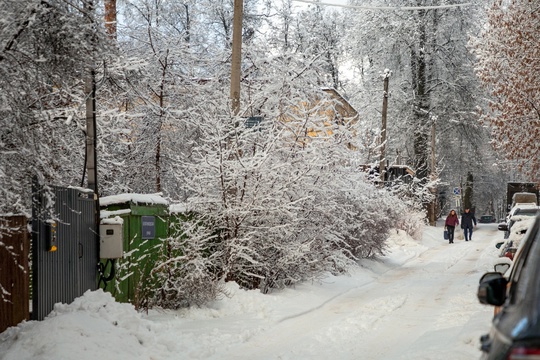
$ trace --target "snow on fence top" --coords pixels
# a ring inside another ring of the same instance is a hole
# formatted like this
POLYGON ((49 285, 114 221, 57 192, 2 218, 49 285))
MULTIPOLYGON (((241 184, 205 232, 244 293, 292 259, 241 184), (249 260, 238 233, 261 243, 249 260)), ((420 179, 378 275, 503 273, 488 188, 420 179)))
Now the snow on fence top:
POLYGON ((168 201, 161 197, 162 193, 150 194, 146 194, 124 193, 126 194, 121 194, 103 197, 99 199, 100 206, 107 206, 115 204, 122 204, 130 202, 137 204, 141 203, 144 204, 157 204, 168 205, 168 201))
POLYGON ((83 193, 91 193, 94 191, 91 189, 80 187, 72 186, 68 186, 68 189, 74 189, 79 191, 83 193))

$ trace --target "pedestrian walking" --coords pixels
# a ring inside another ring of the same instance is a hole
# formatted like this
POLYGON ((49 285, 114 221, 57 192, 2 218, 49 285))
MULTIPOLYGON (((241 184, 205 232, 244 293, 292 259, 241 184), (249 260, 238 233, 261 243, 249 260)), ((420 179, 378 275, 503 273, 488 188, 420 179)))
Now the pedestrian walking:
POLYGON ((447 230, 449 243, 450 244, 454 243, 454 231, 456 226, 459 225, 459 220, 455 210, 451 210, 445 221, 445 230, 447 230))
POLYGON ((466 208, 464 213, 462 214, 461 223, 461 227, 464 231, 464 233, 465 241, 469 241, 472 240, 473 227, 476 227, 477 223, 477 221, 474 215, 470 210, 469 208, 466 208))

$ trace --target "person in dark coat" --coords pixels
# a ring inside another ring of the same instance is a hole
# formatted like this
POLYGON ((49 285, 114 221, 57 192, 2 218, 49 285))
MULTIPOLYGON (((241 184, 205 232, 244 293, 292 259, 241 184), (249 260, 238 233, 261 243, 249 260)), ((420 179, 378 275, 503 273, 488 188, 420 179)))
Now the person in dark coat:
POLYGON ((454 242, 454 231, 456 226, 459 225, 459 220, 455 210, 451 210, 445 221, 445 228, 448 232, 448 236, 449 244, 455 243, 454 242))
POLYGON ((473 213, 471 213, 469 208, 466 208, 464 213, 462 215, 461 223, 461 227, 464 231, 465 242, 466 241, 472 240, 473 226, 474 223, 474 228, 477 224, 477 221, 473 213))

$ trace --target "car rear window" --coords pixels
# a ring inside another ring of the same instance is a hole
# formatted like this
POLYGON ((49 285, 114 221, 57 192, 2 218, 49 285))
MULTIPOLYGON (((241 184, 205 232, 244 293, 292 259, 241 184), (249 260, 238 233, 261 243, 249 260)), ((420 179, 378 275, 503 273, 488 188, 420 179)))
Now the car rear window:
POLYGON ((535 215, 538 211, 538 209, 517 209, 514 214, 515 215, 519 214, 520 215, 535 215))

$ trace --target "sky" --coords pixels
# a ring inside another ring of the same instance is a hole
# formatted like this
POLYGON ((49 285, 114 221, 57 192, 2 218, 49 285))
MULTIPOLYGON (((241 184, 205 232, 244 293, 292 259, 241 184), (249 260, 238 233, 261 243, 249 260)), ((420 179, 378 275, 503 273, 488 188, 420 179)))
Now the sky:
POLYGON ((472 5, 472 3, 464 1, 457 4, 445 4, 425 6, 415 6, 415 4, 401 4, 397 3, 394 5, 389 6, 379 5, 361 4, 351 5, 348 0, 292 0, 297 4, 303 4, 307 5, 315 3, 332 8, 339 9, 337 8, 346 9, 344 8, 351 9, 359 10, 366 9, 372 9, 387 10, 391 11, 400 10, 405 11, 423 9, 439 9, 459 7, 467 7, 472 5))
POLYGON ((393 230, 388 240, 389 247, 386 255, 376 260, 363 260, 347 275, 327 276, 316 282, 303 283, 294 287, 263 294, 256 290, 244 291, 234 283, 225 284, 228 295, 203 307, 172 311, 152 310, 147 313, 138 312, 129 304, 115 302, 111 296, 101 290, 87 292, 70 304, 58 304, 45 320, 23 322, 0 333, 0 360, 110 360, 227 359, 437 359, 471 359, 480 357, 479 337, 489 330, 494 308, 479 303, 476 297, 478 282, 482 274, 493 269, 494 264, 501 261, 495 244, 503 239, 503 231, 497 231, 497 224, 478 224, 470 243, 458 236, 452 245, 443 239, 443 227, 440 221, 437 227, 426 227, 421 240, 414 240, 401 231, 393 230))
MULTIPOLYGON (((320 2, 327 4, 344 5, 346 5, 348 4, 348 0, 325 0, 320 2)), ((316 1, 310 0, 292 0, 296 3, 301 4, 299 3, 309 4, 310 1, 314 2, 316 1)))

